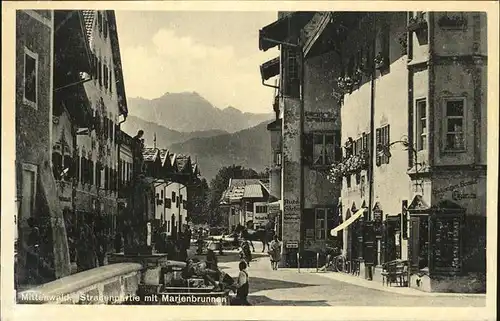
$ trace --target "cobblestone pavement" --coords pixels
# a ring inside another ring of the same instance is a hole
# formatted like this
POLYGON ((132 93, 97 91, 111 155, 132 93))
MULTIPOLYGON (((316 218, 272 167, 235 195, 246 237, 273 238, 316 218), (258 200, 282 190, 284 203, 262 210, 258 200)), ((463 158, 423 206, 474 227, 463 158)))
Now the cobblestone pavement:
MULTIPOLYGON (((249 300, 251 304, 256 305, 314 306, 380 306, 413 307, 421 306, 438 307, 483 307, 487 304, 485 296, 460 296, 456 295, 446 296, 411 295, 392 293, 345 282, 319 274, 304 272, 300 273, 296 270, 288 269, 273 271, 267 257, 256 252, 255 258, 248 270, 250 278, 250 291, 249 300)), ((238 259, 236 253, 228 252, 223 256, 219 257, 220 267, 227 273, 235 277, 238 275, 238 259)))

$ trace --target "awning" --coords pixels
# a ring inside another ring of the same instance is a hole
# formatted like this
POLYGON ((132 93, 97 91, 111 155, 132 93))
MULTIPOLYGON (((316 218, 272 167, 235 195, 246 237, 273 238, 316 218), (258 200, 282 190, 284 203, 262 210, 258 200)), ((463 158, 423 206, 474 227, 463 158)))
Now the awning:
POLYGON ((362 216, 367 209, 366 208, 362 208, 358 210, 351 216, 351 217, 341 224, 330 231, 331 236, 336 236, 338 231, 340 231, 348 227, 360 217, 362 216))
POLYGON ((280 72, 280 61, 279 56, 275 58, 270 60, 266 62, 260 66, 260 69, 262 80, 266 80, 275 76, 279 74, 280 72))
POLYGON ((290 20, 290 16, 286 16, 270 24, 259 30, 259 49, 265 51, 278 45, 276 41, 281 42, 285 41, 285 40, 288 35, 290 20), (273 39, 275 41, 269 41, 273 39))

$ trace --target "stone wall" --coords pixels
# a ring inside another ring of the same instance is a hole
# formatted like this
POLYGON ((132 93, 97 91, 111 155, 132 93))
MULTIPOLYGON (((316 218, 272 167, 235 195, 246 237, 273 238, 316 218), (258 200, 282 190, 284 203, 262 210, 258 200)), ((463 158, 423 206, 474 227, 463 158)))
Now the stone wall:
POLYGON ((136 294, 141 276, 142 265, 137 263, 117 263, 77 273, 17 294, 17 303, 25 304, 103 304, 112 302, 115 304, 123 304, 126 299, 133 303, 138 304, 136 294))

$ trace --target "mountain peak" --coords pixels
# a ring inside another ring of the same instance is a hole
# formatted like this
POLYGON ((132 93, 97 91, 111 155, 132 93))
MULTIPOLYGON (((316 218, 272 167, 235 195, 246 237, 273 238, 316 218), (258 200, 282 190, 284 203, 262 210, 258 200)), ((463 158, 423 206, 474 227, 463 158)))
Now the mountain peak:
POLYGON ((240 114, 243 113, 238 109, 232 106, 229 106, 225 108, 224 107, 223 112, 229 113, 233 113, 240 114))

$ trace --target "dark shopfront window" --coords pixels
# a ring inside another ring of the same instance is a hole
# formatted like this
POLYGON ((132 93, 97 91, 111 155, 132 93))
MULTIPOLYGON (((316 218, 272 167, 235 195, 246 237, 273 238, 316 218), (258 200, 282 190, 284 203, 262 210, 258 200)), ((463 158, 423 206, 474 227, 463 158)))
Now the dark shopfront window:
POLYGON ((415 270, 415 268, 420 270, 429 267, 429 231, 428 216, 426 215, 424 216, 415 216, 410 218, 411 222, 410 228, 411 246, 411 265, 415 270))

